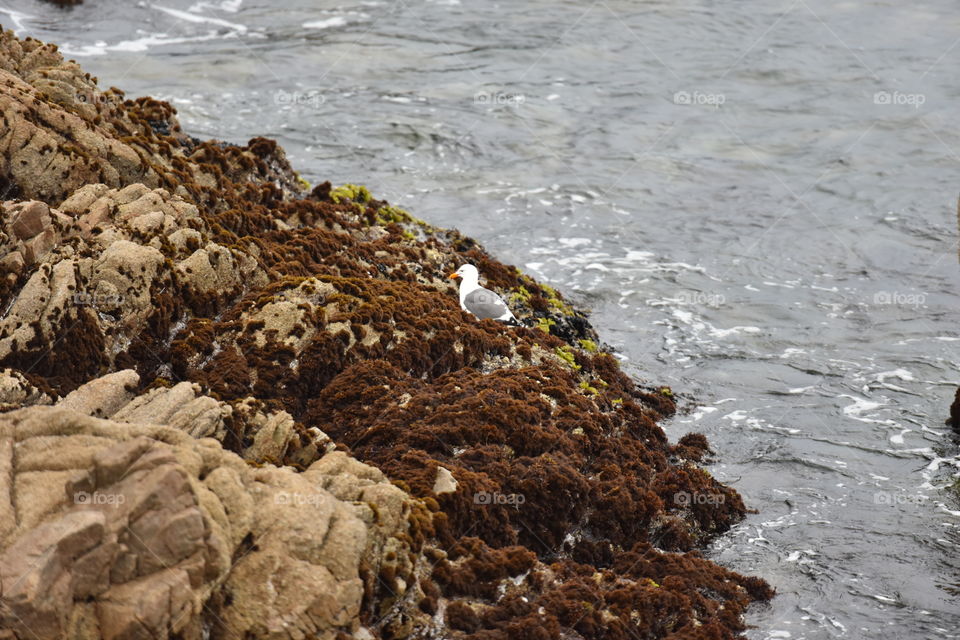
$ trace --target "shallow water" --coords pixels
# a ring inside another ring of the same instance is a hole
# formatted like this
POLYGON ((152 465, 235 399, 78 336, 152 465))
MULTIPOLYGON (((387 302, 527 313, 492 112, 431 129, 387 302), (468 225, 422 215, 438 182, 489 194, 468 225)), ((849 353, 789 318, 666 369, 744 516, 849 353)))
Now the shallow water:
POLYGON ((693 430, 707 433, 718 456, 710 471, 735 486, 758 512, 714 544, 711 554, 726 566, 768 578, 780 594, 770 605, 751 608, 749 638, 959 638, 960 505, 945 488, 958 473, 957 445, 942 423, 959 377, 960 333, 948 314, 957 308, 956 180, 960 146, 953 107, 960 91, 960 16, 946 0, 922 0, 905 7, 890 3, 630 1, 462 3, 457 0, 354 3, 285 2, 283 11, 265 0, 127 2, 94 0, 65 11, 33 0, 0 0, 0 23, 58 44, 106 85, 170 100, 190 134, 242 142, 255 135, 276 137, 309 181, 364 182, 377 194, 438 225, 454 226, 482 241, 494 254, 557 286, 593 311, 593 322, 636 376, 674 388, 690 410, 665 425, 671 440, 693 430))

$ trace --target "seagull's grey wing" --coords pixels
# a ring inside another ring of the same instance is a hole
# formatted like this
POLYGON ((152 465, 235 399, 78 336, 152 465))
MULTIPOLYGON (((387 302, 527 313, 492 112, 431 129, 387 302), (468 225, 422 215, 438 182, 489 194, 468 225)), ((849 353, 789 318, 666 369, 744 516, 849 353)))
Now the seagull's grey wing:
POLYGON ((480 319, 491 319, 505 320, 511 318, 512 314, 507 306, 499 296, 490 290, 483 288, 478 288, 465 296, 464 301, 465 308, 480 319))

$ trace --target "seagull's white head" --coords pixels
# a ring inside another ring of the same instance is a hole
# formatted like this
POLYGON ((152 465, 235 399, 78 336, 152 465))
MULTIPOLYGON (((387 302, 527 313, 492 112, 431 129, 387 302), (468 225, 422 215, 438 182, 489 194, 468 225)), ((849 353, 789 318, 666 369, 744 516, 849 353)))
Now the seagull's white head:
POLYGON ((475 266, 468 264, 464 264, 454 273, 449 276, 450 279, 457 278, 462 279, 462 282, 468 284, 477 284, 479 279, 479 272, 475 266))

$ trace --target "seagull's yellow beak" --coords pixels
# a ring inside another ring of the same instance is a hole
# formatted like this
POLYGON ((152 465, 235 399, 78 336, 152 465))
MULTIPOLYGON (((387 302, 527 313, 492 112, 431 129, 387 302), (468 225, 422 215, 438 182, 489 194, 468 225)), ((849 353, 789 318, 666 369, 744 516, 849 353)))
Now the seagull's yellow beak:
POLYGON ((455 279, 460 277, 457 273, 453 273, 448 276, 449 279, 455 279))

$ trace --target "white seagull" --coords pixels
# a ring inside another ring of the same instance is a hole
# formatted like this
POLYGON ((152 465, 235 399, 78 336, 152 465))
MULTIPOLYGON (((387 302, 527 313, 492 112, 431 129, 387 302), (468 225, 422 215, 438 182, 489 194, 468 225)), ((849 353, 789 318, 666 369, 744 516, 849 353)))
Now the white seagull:
POLYGON ((520 325, 505 303, 497 294, 479 285, 479 272, 475 266, 468 264, 464 264, 454 273, 448 277, 452 279, 459 278, 461 281, 459 287, 460 308, 473 314, 479 319, 494 319, 500 321, 520 325))

